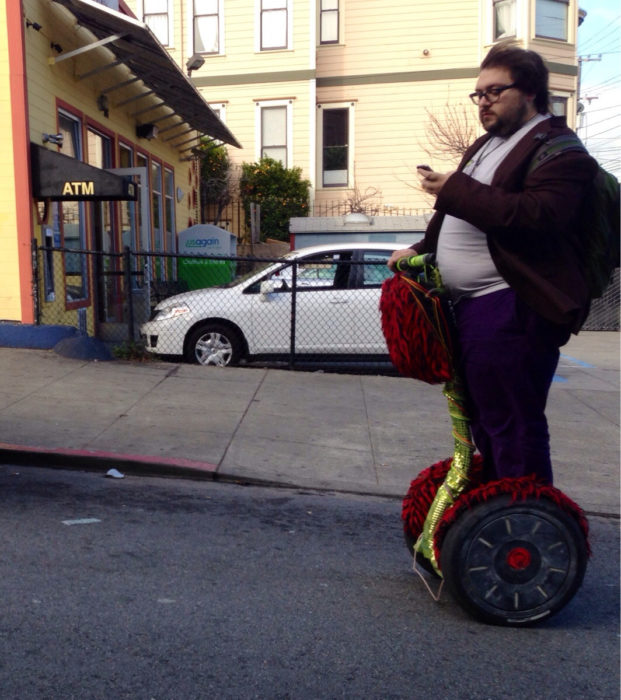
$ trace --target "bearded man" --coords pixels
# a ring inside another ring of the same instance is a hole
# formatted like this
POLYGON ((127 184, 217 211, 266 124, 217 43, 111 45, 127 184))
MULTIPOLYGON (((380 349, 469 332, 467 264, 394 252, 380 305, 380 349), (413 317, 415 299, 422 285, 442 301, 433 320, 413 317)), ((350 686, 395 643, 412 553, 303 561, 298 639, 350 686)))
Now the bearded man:
POLYGON ((576 229, 580 204, 597 171, 597 163, 585 152, 566 150, 530 172, 531 161, 541 145, 554 137, 571 133, 563 118, 549 115, 548 71, 540 55, 507 42, 495 45, 483 60, 474 92, 470 95, 486 133, 467 150, 456 172, 446 174, 419 167, 422 190, 436 196, 435 211, 422 241, 408 249, 396 250, 387 264, 394 270, 398 259, 417 253, 434 252, 443 281, 452 298, 456 320, 460 370, 468 392, 472 432, 475 444, 483 457, 486 480, 532 474, 552 484, 549 436, 545 407, 562 345, 579 330, 588 312, 590 300, 580 261, 580 237, 586 233, 576 229))

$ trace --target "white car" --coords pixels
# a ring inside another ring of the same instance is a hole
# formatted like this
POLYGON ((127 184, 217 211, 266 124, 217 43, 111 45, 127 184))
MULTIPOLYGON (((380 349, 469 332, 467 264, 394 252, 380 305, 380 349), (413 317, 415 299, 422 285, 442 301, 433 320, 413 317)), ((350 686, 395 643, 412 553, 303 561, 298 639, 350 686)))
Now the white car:
POLYGON ((163 300, 155 308, 150 320, 141 326, 141 336, 148 351, 163 355, 182 356, 188 361, 208 365, 233 365, 251 356, 288 355, 293 349, 297 356, 338 356, 387 355, 378 306, 382 281, 392 274, 385 265, 392 251, 404 247, 402 243, 349 243, 314 246, 291 252, 279 261, 234 281, 223 287, 212 287, 183 293, 163 300), (294 278, 296 293, 292 293, 294 278))

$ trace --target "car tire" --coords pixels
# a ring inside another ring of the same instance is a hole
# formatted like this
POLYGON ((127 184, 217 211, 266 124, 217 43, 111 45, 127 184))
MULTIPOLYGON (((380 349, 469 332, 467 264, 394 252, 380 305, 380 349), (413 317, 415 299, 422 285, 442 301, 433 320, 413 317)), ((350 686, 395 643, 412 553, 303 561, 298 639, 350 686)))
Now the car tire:
POLYGON ((478 504, 459 518, 449 529, 442 545, 440 559, 447 588, 462 608, 478 619, 488 623, 507 626, 527 626, 549 617, 566 605, 580 587, 585 573, 588 554, 586 539, 575 519, 551 501, 544 498, 515 501, 507 494, 478 504))
POLYGON ((212 323, 214 324, 205 324, 194 329, 188 336, 185 354, 186 361, 207 366, 228 366, 238 364, 243 354, 243 342, 238 332, 226 325, 212 323))

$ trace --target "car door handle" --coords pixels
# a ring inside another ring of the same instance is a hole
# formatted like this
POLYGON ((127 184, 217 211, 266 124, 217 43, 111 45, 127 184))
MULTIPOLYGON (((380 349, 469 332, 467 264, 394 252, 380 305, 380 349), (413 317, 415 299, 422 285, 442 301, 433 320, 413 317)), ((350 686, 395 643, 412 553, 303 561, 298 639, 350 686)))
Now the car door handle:
POLYGON ((332 299, 334 300, 330 300, 330 304, 348 304, 349 302, 349 300, 345 299, 332 299))

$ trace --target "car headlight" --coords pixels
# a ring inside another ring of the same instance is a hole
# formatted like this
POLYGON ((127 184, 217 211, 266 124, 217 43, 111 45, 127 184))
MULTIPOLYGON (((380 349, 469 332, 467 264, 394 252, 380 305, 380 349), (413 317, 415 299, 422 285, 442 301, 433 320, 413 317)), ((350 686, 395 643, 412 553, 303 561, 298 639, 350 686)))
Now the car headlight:
POLYGON ((156 311, 152 320, 155 321, 161 321, 166 320, 189 313, 190 313, 190 308, 186 305, 180 305, 176 304, 174 305, 170 305, 156 311))

